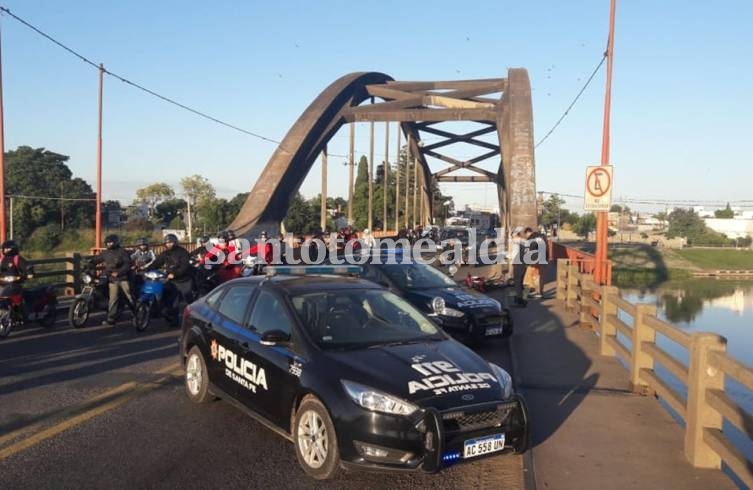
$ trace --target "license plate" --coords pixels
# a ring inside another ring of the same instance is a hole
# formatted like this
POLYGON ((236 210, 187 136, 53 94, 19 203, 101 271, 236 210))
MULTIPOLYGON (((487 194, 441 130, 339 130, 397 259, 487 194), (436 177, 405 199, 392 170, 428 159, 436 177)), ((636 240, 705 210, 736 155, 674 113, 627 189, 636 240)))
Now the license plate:
POLYGON ((464 459, 471 458, 503 450, 505 445, 505 434, 496 434, 494 435, 477 439, 466 440, 464 443, 464 459))
POLYGON ((82 293, 80 293, 84 296, 88 296, 91 295, 93 291, 93 287, 91 286, 84 286, 82 289, 82 293))
POLYGON ((486 329, 485 334, 487 336, 497 335, 502 334, 503 330, 503 327, 491 327, 486 329))

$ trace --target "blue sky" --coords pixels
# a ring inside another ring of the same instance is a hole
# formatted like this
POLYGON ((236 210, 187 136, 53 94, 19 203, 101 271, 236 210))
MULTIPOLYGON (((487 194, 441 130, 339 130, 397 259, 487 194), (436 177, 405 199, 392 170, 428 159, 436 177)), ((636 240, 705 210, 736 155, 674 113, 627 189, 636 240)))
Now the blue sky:
MULTIPOLYGON (((2 5, 107 68, 155 90, 246 129, 280 140, 307 105, 332 81, 352 71, 382 71, 401 81, 504 77, 508 67, 527 67, 533 87, 535 139, 540 139, 563 112, 599 60, 606 43, 609 0, 515 2, 507 1, 459 3, 454 1, 304 2, 68 1, 0 0, 2 5)), ((612 147, 616 198, 726 200, 752 199, 753 61, 753 1, 733 0, 722 3, 635 0, 618 2, 613 92, 612 147)), ((182 176, 199 173, 208 177, 224 197, 249 190, 276 146, 209 122, 153 98, 109 77, 105 79, 104 198, 131 201, 136 188, 158 180, 176 184, 182 176)), ((94 183, 97 86, 96 71, 4 15, 2 25, 6 150, 21 145, 41 146, 70 156, 72 172, 94 183)), ((543 191, 582 195, 585 166, 599 162, 604 79, 603 69, 562 125, 536 152, 537 188, 543 191)), ((456 203, 495 206, 493 188, 488 184, 453 184, 442 189, 455 197, 456 203)), ((335 195, 346 195, 345 167, 340 159, 332 157, 329 187, 335 195)), ((320 192, 317 164, 301 189, 308 197, 320 192)), ((347 132, 343 131, 330 143, 330 153, 347 153, 347 132)), ((368 131, 366 125, 357 129, 357 151, 368 154, 368 131)), ((377 125, 377 155, 383 152, 382 125, 377 125)), ((568 206, 577 210, 582 200, 571 199, 568 206)))

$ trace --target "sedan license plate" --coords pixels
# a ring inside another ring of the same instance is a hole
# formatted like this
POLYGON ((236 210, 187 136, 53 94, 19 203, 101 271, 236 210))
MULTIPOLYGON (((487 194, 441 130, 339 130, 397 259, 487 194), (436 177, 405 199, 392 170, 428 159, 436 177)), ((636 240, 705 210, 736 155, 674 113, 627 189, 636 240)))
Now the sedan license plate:
POLYGON ((505 434, 496 434, 494 435, 477 439, 466 440, 464 443, 464 459, 471 458, 503 450, 505 445, 505 434))
POLYGON ((501 327, 490 327, 486 329, 485 334, 486 336, 490 336, 502 334, 503 330, 503 327, 499 326, 501 327))

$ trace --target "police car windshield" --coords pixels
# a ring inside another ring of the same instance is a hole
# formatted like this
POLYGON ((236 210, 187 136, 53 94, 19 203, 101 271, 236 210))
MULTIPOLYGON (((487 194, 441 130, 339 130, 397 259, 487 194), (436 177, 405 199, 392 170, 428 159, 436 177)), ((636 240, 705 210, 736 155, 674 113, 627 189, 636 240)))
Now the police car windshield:
POLYGON ((456 287, 457 285, 453 280, 434 267, 425 264, 413 263, 406 263, 402 264, 385 264, 377 267, 400 289, 404 290, 417 289, 428 289, 435 288, 456 287))
POLYGON ((291 296, 291 301, 298 317, 316 343, 323 349, 362 348, 387 344, 418 342, 429 340, 443 340, 445 337, 434 324, 403 299, 388 291, 375 289, 354 289, 349 290, 305 292, 291 296))

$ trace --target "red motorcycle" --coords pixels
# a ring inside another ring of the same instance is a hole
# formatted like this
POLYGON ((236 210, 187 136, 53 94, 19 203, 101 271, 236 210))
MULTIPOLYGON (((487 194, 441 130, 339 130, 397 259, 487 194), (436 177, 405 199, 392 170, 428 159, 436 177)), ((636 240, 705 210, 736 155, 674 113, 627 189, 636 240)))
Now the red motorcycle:
POLYGON ((29 321, 35 321, 45 328, 53 327, 56 318, 57 302, 54 288, 47 286, 40 286, 35 288, 25 289, 20 288, 21 277, 13 275, 0 276, 0 338, 6 338, 13 329, 23 325, 29 321))

